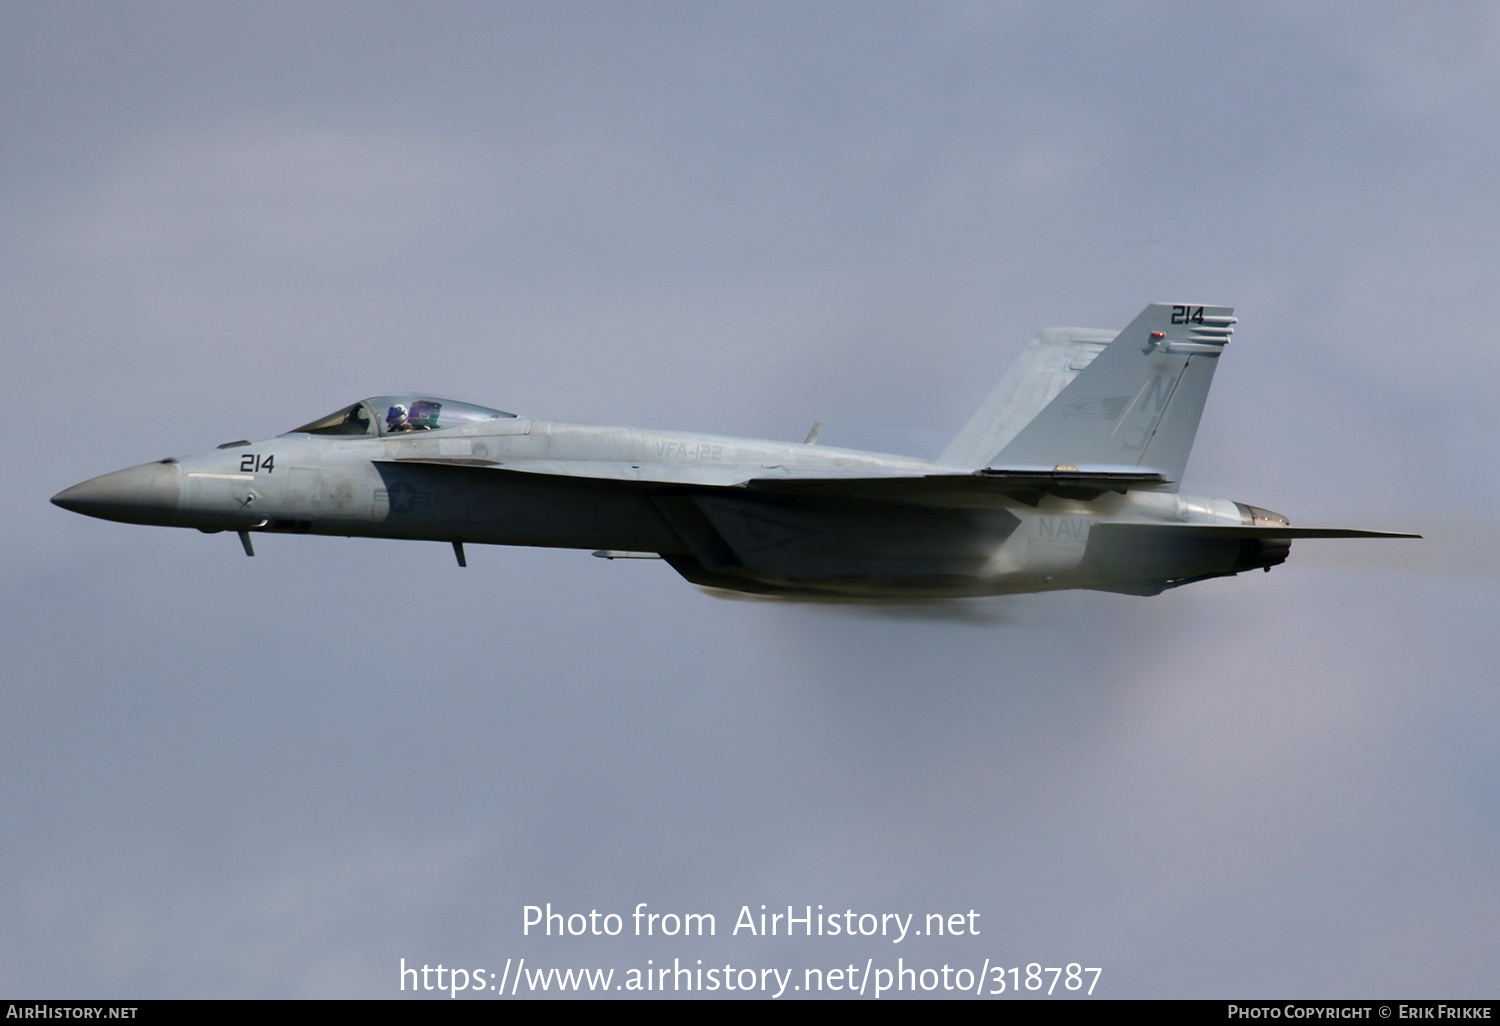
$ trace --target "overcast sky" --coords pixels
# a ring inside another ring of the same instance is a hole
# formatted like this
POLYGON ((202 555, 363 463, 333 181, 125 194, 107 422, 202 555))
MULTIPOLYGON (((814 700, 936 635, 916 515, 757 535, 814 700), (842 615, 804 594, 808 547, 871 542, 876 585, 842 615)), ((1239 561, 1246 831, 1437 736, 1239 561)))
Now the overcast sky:
POLYGON ((398 996, 398 960, 500 971, 508 957, 543 966, 644 967, 647 960, 798 968, 860 964, 1101 966, 1101 996, 1493 996, 1500 939, 1499 475, 1495 474, 1500 306, 1500 8, 1482 3, 72 3, 0 5, 0 338, 12 411, 0 448, 9 516, 0 551, 0 992, 23 997, 398 996), (1307 524, 1421 530, 1426 542, 1299 542, 1283 567, 1140 598, 1086 592, 879 609, 714 598, 657 563, 598 561, 581 552, 470 547, 467 571, 439 544, 265 536, 247 561, 233 537, 90 521, 47 504, 63 486, 124 466, 281 432, 368 394, 420 390, 542 417, 799 440, 821 418, 823 443, 935 456, 1041 326, 1120 327, 1157 300, 1233 304, 1241 320, 1208 404, 1184 490, 1255 503, 1307 524), (980 912, 980 937, 889 940, 728 936, 741 905, 878 913, 980 912), (523 905, 713 913, 713 940, 522 938, 523 905))

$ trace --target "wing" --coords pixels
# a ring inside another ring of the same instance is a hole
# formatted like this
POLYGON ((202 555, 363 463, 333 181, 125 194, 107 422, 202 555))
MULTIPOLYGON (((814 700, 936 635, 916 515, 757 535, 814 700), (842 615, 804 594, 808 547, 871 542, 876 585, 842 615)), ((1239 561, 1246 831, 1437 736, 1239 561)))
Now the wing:
POLYGON ((1123 492, 1132 487, 1163 486, 1169 479, 1159 470, 1130 466, 1041 467, 1037 466, 989 467, 967 473, 916 473, 896 470, 874 476, 868 467, 841 472, 827 467, 782 469, 777 476, 766 476, 766 467, 708 467, 678 464, 628 464, 615 461, 549 461, 529 460, 505 462, 450 457, 411 457, 375 462, 467 468, 479 472, 501 471, 638 484, 682 486, 703 490, 744 489, 764 494, 826 499, 861 499, 931 506, 971 506, 1004 496, 1034 506, 1044 493, 1088 501, 1107 491, 1123 492))
POLYGON ((1123 492, 1135 487, 1163 486, 1168 480, 1165 474, 1152 468, 1101 466, 1042 468, 1024 467, 988 467, 969 473, 890 476, 842 476, 755 478, 745 483, 748 488, 765 493, 793 496, 879 500, 924 505, 974 506, 1002 496, 1034 506, 1045 493, 1088 502, 1107 491, 1123 492))

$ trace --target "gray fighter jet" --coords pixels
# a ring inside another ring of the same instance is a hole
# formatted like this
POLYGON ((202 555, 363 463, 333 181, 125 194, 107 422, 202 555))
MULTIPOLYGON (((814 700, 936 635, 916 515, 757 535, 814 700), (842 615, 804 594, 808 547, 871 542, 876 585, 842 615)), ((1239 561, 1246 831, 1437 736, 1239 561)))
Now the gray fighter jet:
POLYGON ((465 542, 579 548, 605 558, 659 558, 696 585, 746 592, 850 599, 952 597, 1082 588, 1149 596, 1186 583, 1280 565, 1296 538, 1419 537, 1385 532, 1290 526, 1287 517, 1244 503, 1183 495, 1178 490, 1214 372, 1236 322, 1230 307, 1153 303, 1121 332, 1047 328, 1035 339, 962 431, 936 460, 816 446, 817 425, 802 444, 544 421, 461 402, 415 395, 370 397, 273 439, 227 442, 213 451, 119 470, 70 487, 51 499, 64 509, 115 521, 236 532, 249 556, 252 531, 448 541, 462 567, 465 542))

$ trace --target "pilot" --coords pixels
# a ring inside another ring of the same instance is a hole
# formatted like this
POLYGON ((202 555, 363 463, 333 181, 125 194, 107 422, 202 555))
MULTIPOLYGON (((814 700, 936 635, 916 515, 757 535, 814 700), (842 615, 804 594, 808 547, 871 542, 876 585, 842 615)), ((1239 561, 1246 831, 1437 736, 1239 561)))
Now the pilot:
POLYGON ((406 406, 399 404, 395 404, 390 407, 386 416, 386 428, 388 432, 399 432, 412 430, 412 426, 408 421, 408 412, 406 406))
POLYGON ((411 405, 408 421, 412 430, 430 430, 438 427, 438 420, 442 405, 439 401, 419 399, 414 401, 411 405))

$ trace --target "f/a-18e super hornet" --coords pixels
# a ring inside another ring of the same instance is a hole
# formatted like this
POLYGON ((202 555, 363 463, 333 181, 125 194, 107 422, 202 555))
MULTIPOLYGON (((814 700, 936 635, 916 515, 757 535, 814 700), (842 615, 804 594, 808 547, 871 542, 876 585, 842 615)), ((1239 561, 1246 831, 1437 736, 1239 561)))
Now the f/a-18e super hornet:
POLYGON ((937 460, 817 446, 818 424, 803 443, 794 443, 544 421, 461 402, 407 394, 369 398, 268 440, 228 442, 209 452, 118 470, 68 488, 51 500, 65 509, 121 522, 237 532, 247 554, 253 555, 251 532, 271 532, 449 541, 461 566, 466 543, 578 548, 608 558, 660 558, 696 585, 754 593, 853 599, 951 597, 1081 588, 1148 596, 1191 582, 1280 565, 1296 538, 1417 537, 1383 532, 1291 526, 1283 515, 1243 503, 1182 495, 1178 491, 1211 381, 1236 321, 1229 307, 1153 303, 1122 331, 1045 329, 937 460))

